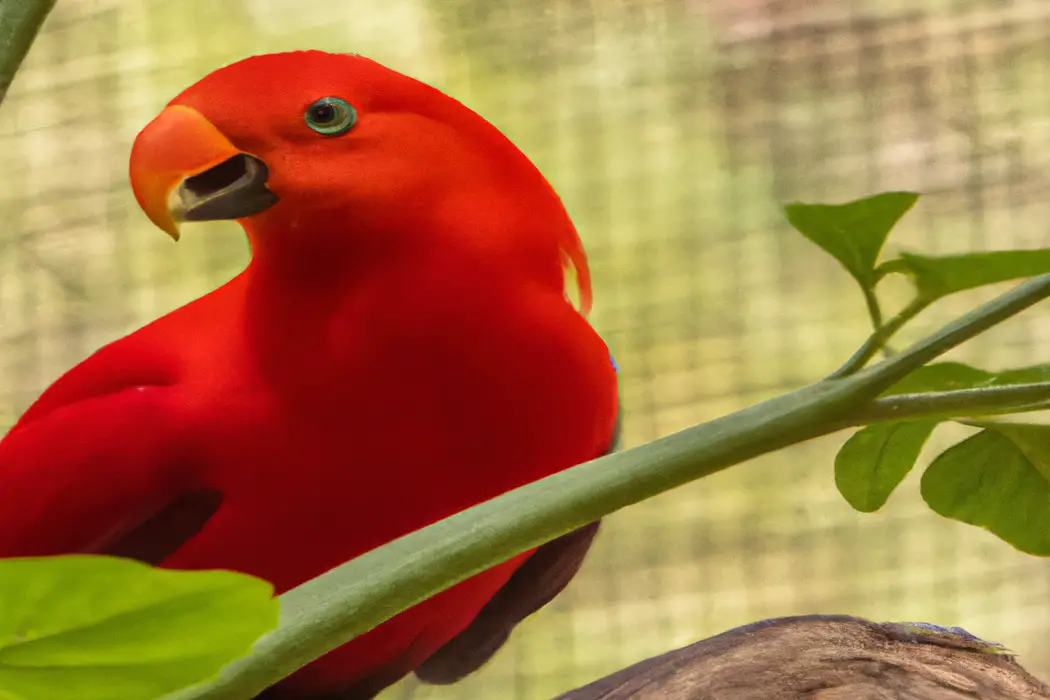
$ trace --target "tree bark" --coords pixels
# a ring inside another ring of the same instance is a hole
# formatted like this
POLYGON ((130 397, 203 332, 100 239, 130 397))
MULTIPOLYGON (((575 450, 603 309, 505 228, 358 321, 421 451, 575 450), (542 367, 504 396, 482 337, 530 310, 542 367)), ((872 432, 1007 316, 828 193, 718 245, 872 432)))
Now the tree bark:
POLYGON ((921 623, 875 623, 852 617, 823 615, 773 619, 747 625, 639 663, 563 695, 554 700, 1036 700, 1050 700, 1050 687, 1024 670, 1009 651, 999 644, 983 641, 958 628, 939 628, 921 623))

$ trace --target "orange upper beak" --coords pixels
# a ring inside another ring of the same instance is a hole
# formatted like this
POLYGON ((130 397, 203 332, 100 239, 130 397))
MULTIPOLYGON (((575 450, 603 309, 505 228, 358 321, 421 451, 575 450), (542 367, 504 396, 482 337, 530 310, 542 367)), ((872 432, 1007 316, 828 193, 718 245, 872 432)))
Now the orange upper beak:
POLYGON ((168 107, 142 130, 133 144, 130 160, 130 181, 137 201, 150 220, 174 239, 179 240, 179 224, 184 221, 198 221, 242 218, 259 212, 277 202, 277 197, 265 187, 267 169, 262 161, 236 148, 225 135, 199 112, 189 107, 174 104, 168 107))

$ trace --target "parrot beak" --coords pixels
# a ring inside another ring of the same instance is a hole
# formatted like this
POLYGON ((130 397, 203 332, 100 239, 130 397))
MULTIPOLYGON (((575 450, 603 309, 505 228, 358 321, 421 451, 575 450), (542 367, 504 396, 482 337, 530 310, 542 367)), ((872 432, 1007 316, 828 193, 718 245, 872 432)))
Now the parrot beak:
POLYGON ((241 219, 261 212, 277 202, 278 198, 267 186, 268 168, 262 160, 236 148, 225 135, 199 112, 186 106, 174 105, 168 107, 142 130, 133 144, 130 161, 130 181, 137 201, 150 220, 177 241, 180 222, 241 219))

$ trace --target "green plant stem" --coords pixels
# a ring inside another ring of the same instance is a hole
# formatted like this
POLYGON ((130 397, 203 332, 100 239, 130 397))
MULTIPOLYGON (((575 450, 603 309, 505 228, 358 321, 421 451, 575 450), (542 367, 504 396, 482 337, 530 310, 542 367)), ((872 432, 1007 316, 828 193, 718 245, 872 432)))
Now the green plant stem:
POLYGON ((841 367, 828 377, 837 378, 847 376, 864 368, 880 351, 885 349, 889 340, 908 322, 928 307, 932 302, 922 297, 917 297, 897 314, 884 324, 877 327, 875 331, 855 354, 841 367))
POLYGON ((857 374, 872 374, 888 380, 887 388, 917 369, 965 342, 1050 296, 1050 272, 1031 278, 1009 291, 971 311, 945 326, 932 335, 916 343, 900 354, 869 368, 857 374))
POLYGON ((876 294, 874 287, 864 287, 863 293, 868 313, 873 327, 876 331, 883 326, 883 320, 881 307, 876 294))
POLYGON ((15 76, 44 21, 54 6, 57 0, 1 0, 0 5, 0 103, 1 105, 15 76))
POLYGON ((172 700, 246 700, 315 658, 368 631, 389 618, 464 579, 617 510, 739 462, 813 436, 815 428, 847 410, 848 405, 870 394, 863 382, 853 380, 812 386, 639 447, 585 463, 480 504, 369 552, 282 595, 282 622, 278 630, 260 640, 250 657, 231 664, 220 678, 205 688, 176 695, 172 700))
POLYGON ((168 700, 247 700, 309 662, 460 581, 617 510, 757 456, 840 429, 843 419, 856 421, 878 395, 929 361, 1050 295, 1050 274, 1032 279, 966 315, 903 352, 872 367, 838 379, 826 379, 796 391, 641 446, 593 460, 502 495, 380 547, 307 582, 281 596, 281 627, 258 642, 251 655, 228 666, 216 681, 169 696, 168 700))
POLYGON ((986 387, 940 392, 900 394, 875 400, 852 415, 848 427, 915 418, 940 418, 944 419, 1005 414, 1043 410, 1050 405, 1050 382, 986 387))

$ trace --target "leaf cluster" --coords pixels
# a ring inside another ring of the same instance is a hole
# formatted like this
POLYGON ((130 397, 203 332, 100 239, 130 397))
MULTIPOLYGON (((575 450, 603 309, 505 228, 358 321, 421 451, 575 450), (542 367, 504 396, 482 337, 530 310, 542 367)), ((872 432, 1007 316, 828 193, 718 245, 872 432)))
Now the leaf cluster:
MULTIPOLYGON (((925 470, 921 482, 921 495, 935 513, 985 528, 1024 552, 1050 557, 1050 425, 1002 421, 1001 415, 1038 411, 1050 407, 1045 398, 1050 382, 1050 364, 999 371, 988 371, 957 362, 942 362, 923 366, 882 393, 881 397, 905 397, 916 405, 946 392, 974 398, 969 412, 964 401, 950 416, 926 415, 900 420, 880 420, 858 431, 846 441, 835 459, 835 484, 851 506, 866 513, 878 510, 912 469, 934 429, 951 420, 973 427, 979 431, 938 455, 925 470), (1006 401, 980 402, 989 395, 1006 401)), ((861 369, 880 352, 887 352, 889 340, 907 323, 943 297, 986 286, 1050 272, 1050 249, 996 251, 934 256, 905 251, 880 262, 885 243, 897 223, 915 204, 920 196, 907 192, 890 192, 839 205, 794 203, 784 207, 788 220, 795 229, 837 260, 859 286, 873 324, 873 334, 863 348, 833 376, 847 376, 861 369), (903 275, 911 282, 915 296, 898 314, 885 321, 877 291, 880 282, 891 275, 903 275)))

